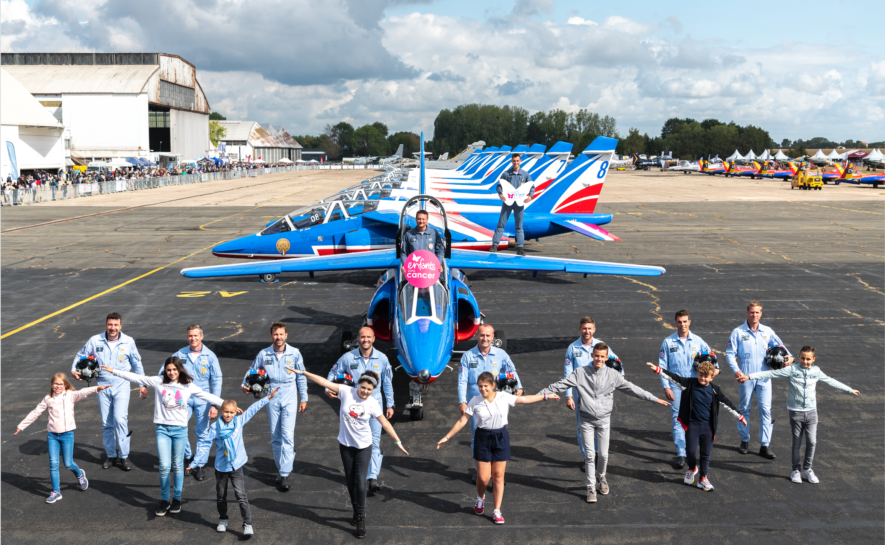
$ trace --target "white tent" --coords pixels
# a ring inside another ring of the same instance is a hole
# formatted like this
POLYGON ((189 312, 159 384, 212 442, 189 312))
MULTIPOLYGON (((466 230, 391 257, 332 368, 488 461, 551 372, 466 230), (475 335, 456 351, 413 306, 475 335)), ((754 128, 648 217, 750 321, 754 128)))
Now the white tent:
POLYGON ((255 159, 257 160, 253 160, 252 163, 257 164, 264 164, 267 162, 262 159, 255 159))
POLYGON ((297 164, 304 164, 308 162, 302 159, 299 159, 294 162, 297 164))
POLYGON ((741 155, 737 149, 736 149, 734 153, 725 160, 731 162, 739 160, 743 160, 746 158, 745 157, 741 155))
POLYGON ((284 157, 279 160, 279 163, 293 163, 293 161, 289 159, 284 157))
POLYGON ((312 160, 308 161, 308 164, 320 164, 318 163, 320 162, 315 159, 310 159, 312 160))
POLYGON ((744 158, 747 161, 752 161, 757 159, 758 158, 756 154, 752 151, 752 148, 744 158))
POLYGON ((784 161, 789 160, 789 157, 782 152, 780 149, 774 157, 775 160, 780 161, 784 161))
POLYGON ((811 155, 811 159, 816 159, 825 160, 829 158, 819 149, 812 157, 811 155))
POLYGON ((758 160, 763 161, 767 161, 772 159, 772 157, 769 150, 767 148, 763 153, 758 156, 758 160))
POLYGON ((878 149, 874 149, 864 160, 868 162, 881 162, 885 159, 885 155, 878 149))
POLYGON ((833 160, 844 160, 845 158, 844 156, 840 154, 834 149, 827 157, 828 159, 833 160))

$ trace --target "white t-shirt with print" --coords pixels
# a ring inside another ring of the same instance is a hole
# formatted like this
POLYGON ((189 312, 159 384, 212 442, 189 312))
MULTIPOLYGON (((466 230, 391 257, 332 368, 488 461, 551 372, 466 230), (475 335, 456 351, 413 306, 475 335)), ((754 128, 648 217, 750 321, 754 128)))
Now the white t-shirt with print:
POLYGON ((476 418, 476 427, 486 429, 498 429, 507 425, 509 409, 514 406, 517 396, 504 392, 496 392, 494 400, 490 403, 485 400, 481 395, 473 397, 466 406, 465 413, 476 418))
POLYGON ((372 434, 370 426, 370 419, 376 418, 382 414, 382 409, 378 401, 371 396, 364 400, 358 396, 358 389, 342 386, 337 393, 340 401, 340 428, 338 440, 342 445, 363 449, 372 446, 372 434))

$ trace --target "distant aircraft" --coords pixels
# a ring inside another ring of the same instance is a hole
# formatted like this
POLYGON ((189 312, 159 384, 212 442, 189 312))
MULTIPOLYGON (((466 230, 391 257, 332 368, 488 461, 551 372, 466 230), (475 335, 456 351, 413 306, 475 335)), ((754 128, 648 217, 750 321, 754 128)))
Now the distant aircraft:
POLYGON ((833 181, 838 185, 841 183, 846 183, 859 185, 862 184, 871 184, 874 188, 878 188, 880 184, 885 183, 885 174, 865 175, 855 171, 855 167, 853 164, 846 167, 836 163, 835 170, 836 176, 832 176, 833 172, 821 173, 825 181, 833 181))
POLYGON ((396 161, 402 159, 403 151, 403 144, 400 144, 397 149, 396 153, 390 156, 384 157, 377 156, 355 157, 346 157, 341 160, 345 163, 357 165, 379 164, 383 164, 396 161))
POLYGON ((690 174, 692 172, 700 172, 701 168, 699 162, 693 162, 686 160, 681 160, 679 164, 670 166, 664 170, 671 171, 680 171, 686 174, 690 174))
POLYGON ((644 159, 635 154, 633 156, 633 165, 640 170, 651 170, 651 168, 659 168, 662 170, 669 164, 667 163, 673 160, 671 151, 669 155, 661 154, 660 156, 644 159))
MULTIPOLYGON (((181 274, 189 278, 201 278, 255 275, 272 277, 280 273, 384 269, 361 325, 371 327, 379 340, 387 341, 396 349, 396 361, 411 379, 409 411, 411 420, 423 420, 423 396, 430 384, 443 373, 452 357, 456 343, 473 337, 484 318, 463 269, 518 271, 557 271, 571 273, 658 276, 666 273, 661 267, 508 254, 498 254, 454 249, 449 215, 440 200, 427 195, 418 195, 408 200, 400 211, 394 236, 395 246, 381 251, 346 255, 336 255, 184 269, 181 274), (403 238, 409 226, 408 220, 418 207, 425 209, 432 207, 431 215, 439 219, 445 243, 444 263, 439 263, 432 252, 419 250, 400 260, 403 238)), ((340 351, 353 349, 352 331, 342 333, 340 351)), ((506 348, 504 332, 497 330, 494 342, 497 347, 506 348)))

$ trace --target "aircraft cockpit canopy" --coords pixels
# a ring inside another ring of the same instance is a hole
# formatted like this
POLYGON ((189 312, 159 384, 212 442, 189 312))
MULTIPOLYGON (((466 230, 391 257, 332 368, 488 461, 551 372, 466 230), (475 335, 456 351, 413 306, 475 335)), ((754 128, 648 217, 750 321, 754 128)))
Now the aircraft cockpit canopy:
POLYGON ((403 310, 405 321, 407 325, 419 319, 425 318, 440 324, 445 320, 447 308, 447 296, 445 288, 439 281, 429 288, 419 288, 407 283, 402 284, 400 295, 400 305, 403 310))
POLYGON ((296 210, 265 228, 259 235, 269 235, 294 231, 351 217, 377 210, 379 201, 349 200, 335 200, 331 202, 319 203, 296 210))

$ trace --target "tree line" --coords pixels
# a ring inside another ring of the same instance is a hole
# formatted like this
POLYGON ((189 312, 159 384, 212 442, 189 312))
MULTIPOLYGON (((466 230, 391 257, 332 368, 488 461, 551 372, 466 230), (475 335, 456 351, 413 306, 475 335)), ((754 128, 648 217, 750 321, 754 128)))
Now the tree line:
POLYGON ((401 131, 391 134, 387 125, 379 121, 356 128, 343 120, 335 125, 327 124, 322 134, 316 136, 308 135, 293 136, 304 148, 320 148, 324 150, 330 160, 337 160, 346 157, 388 156, 395 152, 399 145, 403 144, 403 157, 412 157, 412 153, 420 151, 420 138, 416 133, 401 131))

